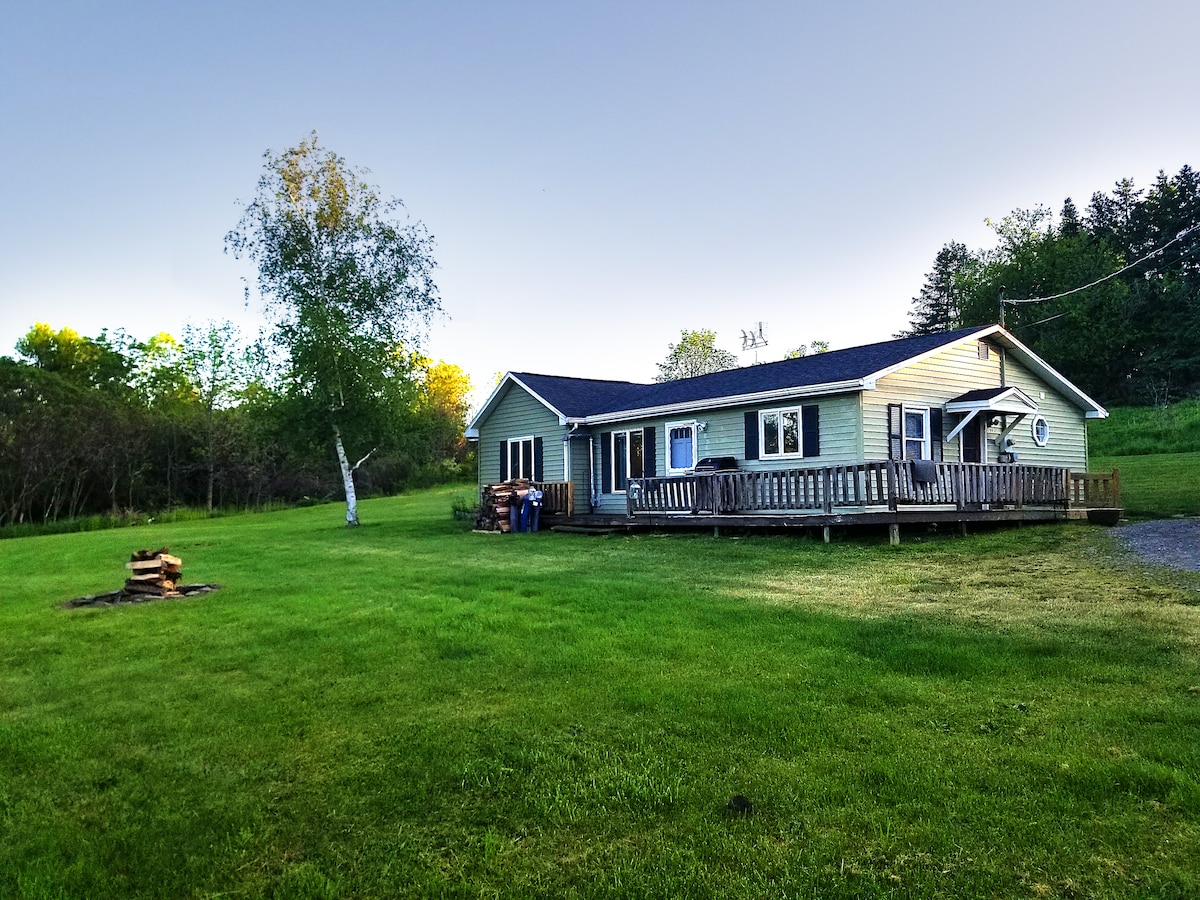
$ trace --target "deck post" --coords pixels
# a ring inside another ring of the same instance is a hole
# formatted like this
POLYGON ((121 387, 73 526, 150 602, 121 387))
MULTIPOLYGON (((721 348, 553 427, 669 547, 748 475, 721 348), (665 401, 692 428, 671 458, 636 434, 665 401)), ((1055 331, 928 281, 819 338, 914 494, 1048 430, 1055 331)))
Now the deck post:
POLYGON ((894 512, 897 508, 897 481, 896 460, 889 459, 886 465, 888 501, 888 508, 894 512))
POLYGON ((890 546, 895 547, 900 546, 900 529, 898 523, 893 523, 888 525, 889 531, 889 540, 890 546))
POLYGON ((826 513, 831 513, 833 507, 831 470, 828 466, 822 469, 823 493, 823 508, 826 513))
POLYGON ((827 525, 823 527, 823 542, 828 545, 831 541, 831 527, 827 525))

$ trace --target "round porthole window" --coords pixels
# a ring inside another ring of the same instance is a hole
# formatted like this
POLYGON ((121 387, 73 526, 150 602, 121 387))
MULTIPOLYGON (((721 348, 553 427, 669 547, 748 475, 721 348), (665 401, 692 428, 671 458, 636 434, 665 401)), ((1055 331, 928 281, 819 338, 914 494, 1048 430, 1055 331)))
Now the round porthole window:
POLYGON ((1037 446, 1043 447, 1048 444, 1050 433, 1049 425, 1045 417, 1041 415, 1036 415, 1032 421, 1031 428, 1033 440, 1037 446))

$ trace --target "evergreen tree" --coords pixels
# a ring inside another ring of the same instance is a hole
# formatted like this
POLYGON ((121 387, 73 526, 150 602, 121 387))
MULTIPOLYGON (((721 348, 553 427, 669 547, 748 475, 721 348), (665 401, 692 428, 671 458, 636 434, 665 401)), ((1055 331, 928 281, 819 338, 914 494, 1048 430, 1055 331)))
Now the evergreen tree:
POLYGON ((952 241, 944 246, 935 257, 934 268, 926 276, 925 283, 917 297, 913 298, 913 308, 910 312, 910 328, 896 336, 905 337, 944 332, 964 325, 961 305, 966 284, 979 268, 979 260, 963 243, 952 241))

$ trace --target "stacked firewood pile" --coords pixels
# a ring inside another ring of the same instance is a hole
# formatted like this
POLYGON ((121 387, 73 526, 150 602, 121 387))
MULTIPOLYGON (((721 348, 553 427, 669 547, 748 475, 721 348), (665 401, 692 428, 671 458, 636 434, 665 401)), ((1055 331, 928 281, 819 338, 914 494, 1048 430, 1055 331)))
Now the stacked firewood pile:
POLYGON ((157 550, 139 550, 134 552, 126 566, 132 573, 127 577, 123 590, 127 594, 141 594, 162 597, 178 597, 183 595, 176 590, 182 578, 181 558, 170 555, 169 548, 165 547, 157 550))
POLYGON ((510 532, 510 512, 513 505, 521 505, 531 485, 527 479, 516 479, 507 482, 491 485, 485 485, 481 490, 481 499, 475 525, 477 530, 510 532))

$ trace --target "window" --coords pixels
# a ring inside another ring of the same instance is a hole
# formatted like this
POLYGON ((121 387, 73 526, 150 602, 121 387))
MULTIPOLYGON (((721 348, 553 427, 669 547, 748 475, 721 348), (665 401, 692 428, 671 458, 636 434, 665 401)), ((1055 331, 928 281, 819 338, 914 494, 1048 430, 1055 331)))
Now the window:
POLYGON ((931 459, 930 420, 930 413, 928 408, 914 408, 905 406, 903 417, 903 434, 904 458, 913 459, 931 459))
POLYGON ((921 406, 896 403, 888 403, 887 407, 888 423, 888 458, 896 460, 905 459, 923 459, 943 461, 943 410, 937 407, 921 406))
POLYGON ((819 455, 819 411, 816 405, 758 411, 758 454, 755 458, 767 459, 793 457, 809 457, 819 455))
POLYGON ((657 475, 657 444, 656 429, 653 425, 642 428, 610 432, 601 432, 599 436, 601 492, 605 494, 626 492, 629 479, 652 478, 657 475))
POLYGON ((1032 436, 1036 446, 1043 447, 1047 445, 1050 437, 1050 430, 1048 422, 1045 417, 1039 414, 1033 417, 1031 425, 1032 436))
POLYGON ((519 478, 535 479, 534 450, 535 440, 532 436, 507 440, 507 468, 502 473, 502 480, 507 480, 519 478))
POLYGON ((694 467, 696 460, 696 422, 681 423, 667 423, 668 444, 667 449, 667 462, 668 474, 679 474, 690 470, 694 467))
POLYGON ((645 476, 644 435, 641 429, 612 433, 612 484, 614 492, 625 492, 629 478, 641 478, 645 476))

